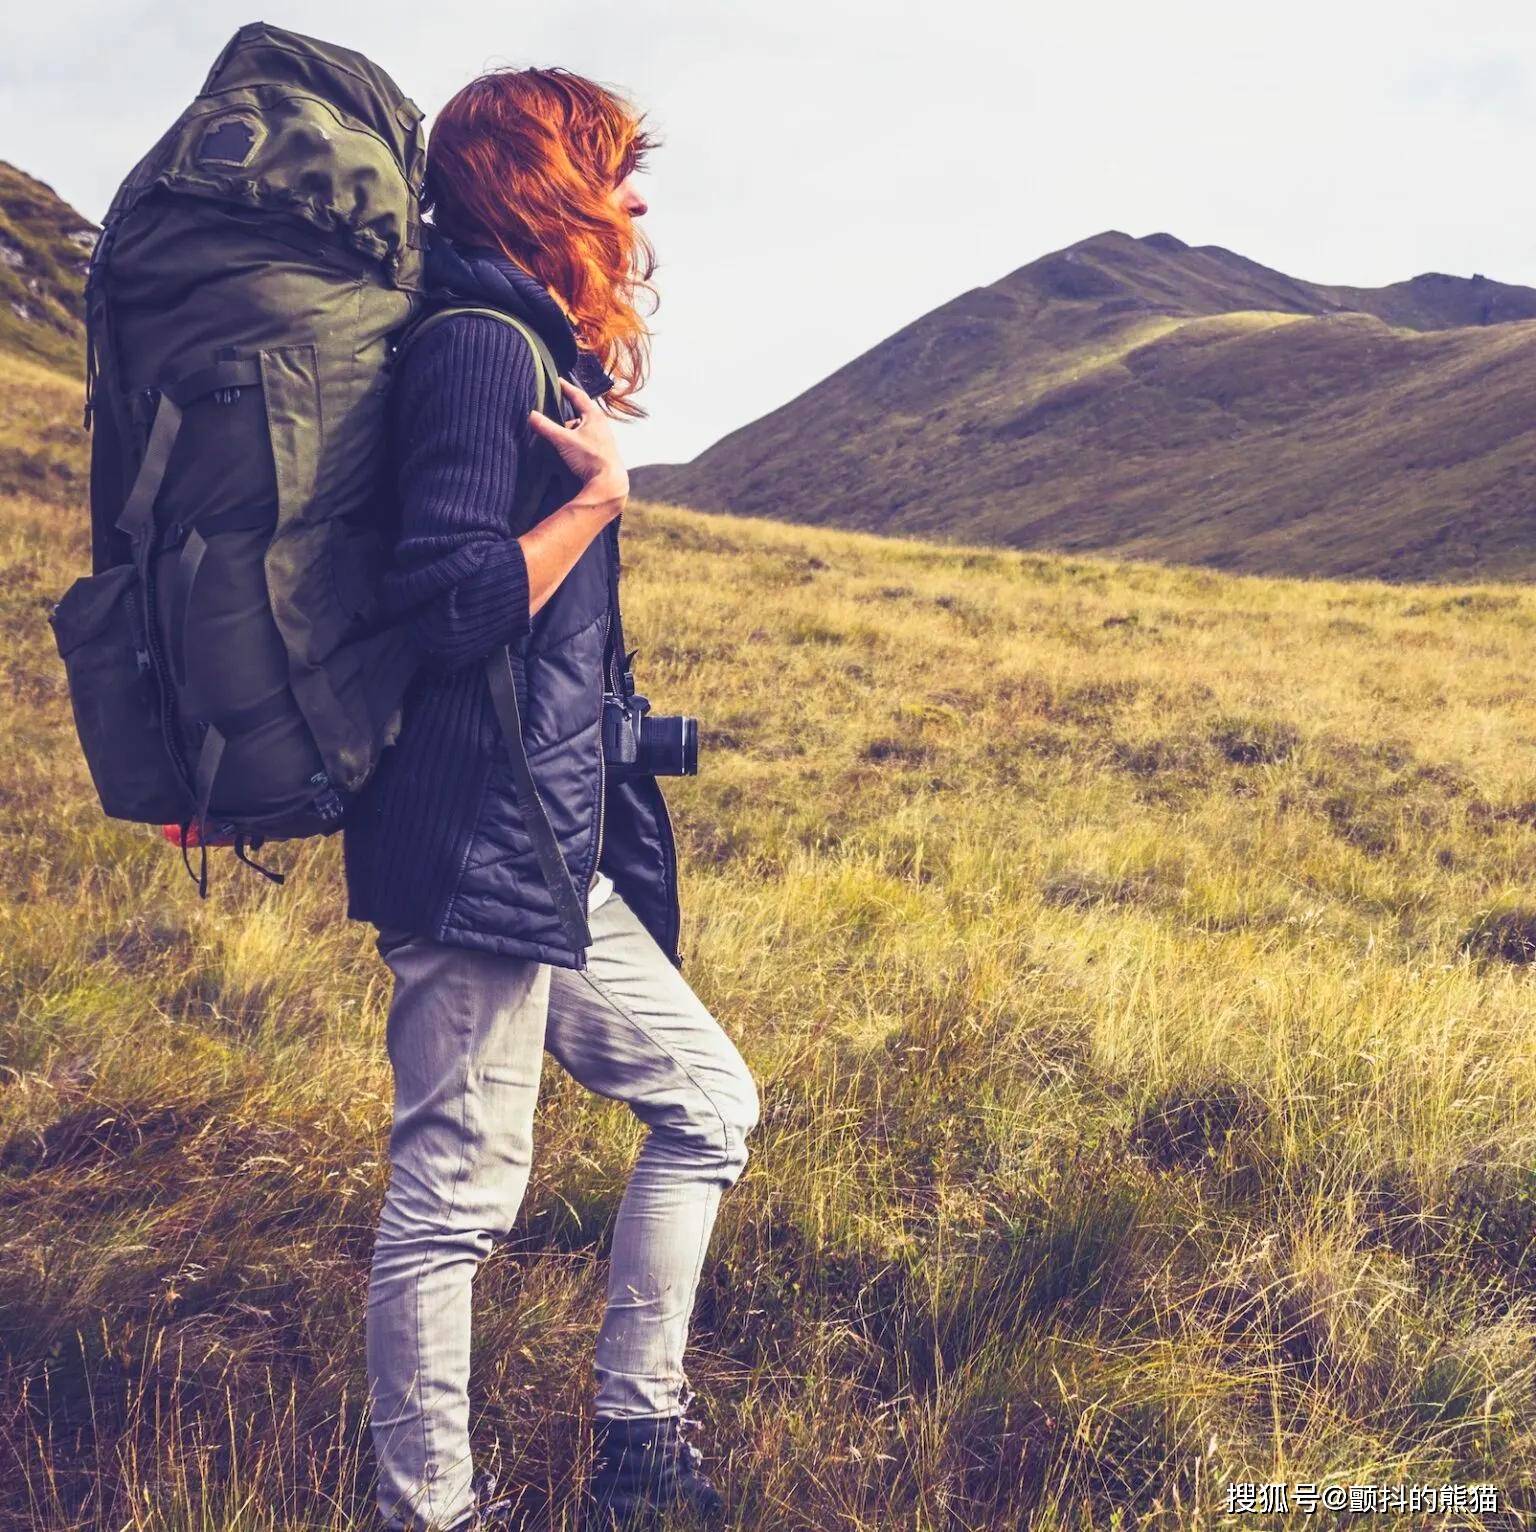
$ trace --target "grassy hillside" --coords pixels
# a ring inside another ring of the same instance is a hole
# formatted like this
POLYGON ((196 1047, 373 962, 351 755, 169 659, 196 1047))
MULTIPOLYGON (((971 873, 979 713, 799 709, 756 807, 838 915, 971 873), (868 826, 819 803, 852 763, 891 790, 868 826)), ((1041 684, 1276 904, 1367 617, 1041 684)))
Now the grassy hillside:
POLYGON ((1018 547, 1117 553, 1255 572, 1416 580, 1531 577, 1536 562, 1536 399, 1527 383, 1536 365, 1536 290, 1433 274, 1374 291, 1302 282, 1216 247, 1193 249, 1165 234, 1139 239, 1111 232, 1047 257, 924 316, 783 407, 723 439, 690 464, 641 470, 642 492, 696 507, 910 535, 965 538, 1018 547))
MULTIPOLYGON (((1536 1469, 1536 1031, 1531 960, 1536 954, 1536 714, 1529 679, 1536 596, 1513 590, 1314 585, 888 540, 636 505, 627 515, 629 611, 648 694, 704 717, 704 773, 670 793, 683 844, 686 970, 761 1076, 766 1112, 746 1177, 727 1199, 699 1304, 693 1376, 738 1527, 818 1532, 1218 1527, 1229 1482, 1491 1483, 1527 1510, 1536 1469)), ((386 1176, 385 971, 342 912, 336 844, 282 851, 286 889, 223 866, 205 906, 154 833, 102 820, 78 760, 44 610, 86 560, 80 514, 55 494, 13 474, 0 501, 0 655, 11 720, 0 785, 0 1525, 37 1530, 364 1528, 361 1319, 372 1225, 386 1176)), ((558 1528, 580 1460, 605 1237, 638 1136, 622 1110, 584 1095, 551 1065, 539 1114, 536 1174, 517 1233, 477 1283, 477 1440, 558 1528)), ((79 454, 63 414, 47 453, 79 454)), ((1299 1513, 1239 1525, 1317 1526, 1299 1513)))
POLYGON ((0 347, 73 373, 81 362, 84 279, 98 230, 43 183, 0 160, 0 347))

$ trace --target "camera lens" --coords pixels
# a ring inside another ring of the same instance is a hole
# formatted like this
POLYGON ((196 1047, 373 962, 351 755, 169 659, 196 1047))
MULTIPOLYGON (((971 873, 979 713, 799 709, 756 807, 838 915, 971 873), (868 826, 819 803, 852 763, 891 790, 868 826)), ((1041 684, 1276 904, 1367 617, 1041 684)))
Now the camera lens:
POLYGON ((693 717, 646 715, 641 724, 641 739, 638 765, 644 772, 660 776, 695 775, 698 770, 698 723, 693 717))

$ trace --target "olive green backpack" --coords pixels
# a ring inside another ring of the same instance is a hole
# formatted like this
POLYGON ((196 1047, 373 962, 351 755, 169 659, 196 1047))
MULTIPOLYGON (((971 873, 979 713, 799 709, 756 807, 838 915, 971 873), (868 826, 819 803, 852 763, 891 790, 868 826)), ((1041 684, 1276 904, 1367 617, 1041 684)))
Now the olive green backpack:
POLYGON ((94 574, 75 583, 52 613, 81 743, 106 814, 180 829, 180 842, 204 847, 198 885, 206 893, 206 845, 231 842, 242 860, 265 840, 330 833, 398 730, 402 695, 419 660, 404 630, 379 620, 386 407, 391 353, 422 304, 422 115, 382 70, 348 51, 258 23, 240 29, 214 65, 201 93, 123 183, 106 218, 87 284, 88 422, 94 417, 91 496, 94 574))

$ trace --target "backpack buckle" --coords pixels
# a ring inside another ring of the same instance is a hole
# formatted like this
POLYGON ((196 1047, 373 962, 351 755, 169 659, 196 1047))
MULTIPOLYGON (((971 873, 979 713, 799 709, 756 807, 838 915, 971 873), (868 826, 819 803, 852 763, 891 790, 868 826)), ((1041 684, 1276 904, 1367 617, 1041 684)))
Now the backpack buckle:
POLYGON ((314 774, 309 779, 310 785, 319 790, 312 803, 312 808, 323 823, 329 824, 341 818, 345 807, 340 796, 331 784, 327 773, 321 771, 314 774))

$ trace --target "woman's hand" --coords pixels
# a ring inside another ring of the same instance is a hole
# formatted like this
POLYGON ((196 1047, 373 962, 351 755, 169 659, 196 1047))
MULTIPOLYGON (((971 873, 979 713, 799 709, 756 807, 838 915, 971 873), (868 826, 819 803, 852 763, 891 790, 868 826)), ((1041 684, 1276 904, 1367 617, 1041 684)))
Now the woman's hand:
POLYGON ((577 412, 575 419, 563 424, 536 410, 529 415, 531 429, 550 443, 583 486, 571 505, 600 506, 612 516, 621 513, 628 498, 629 479, 610 423, 590 396, 575 383, 562 378, 560 384, 577 412))

